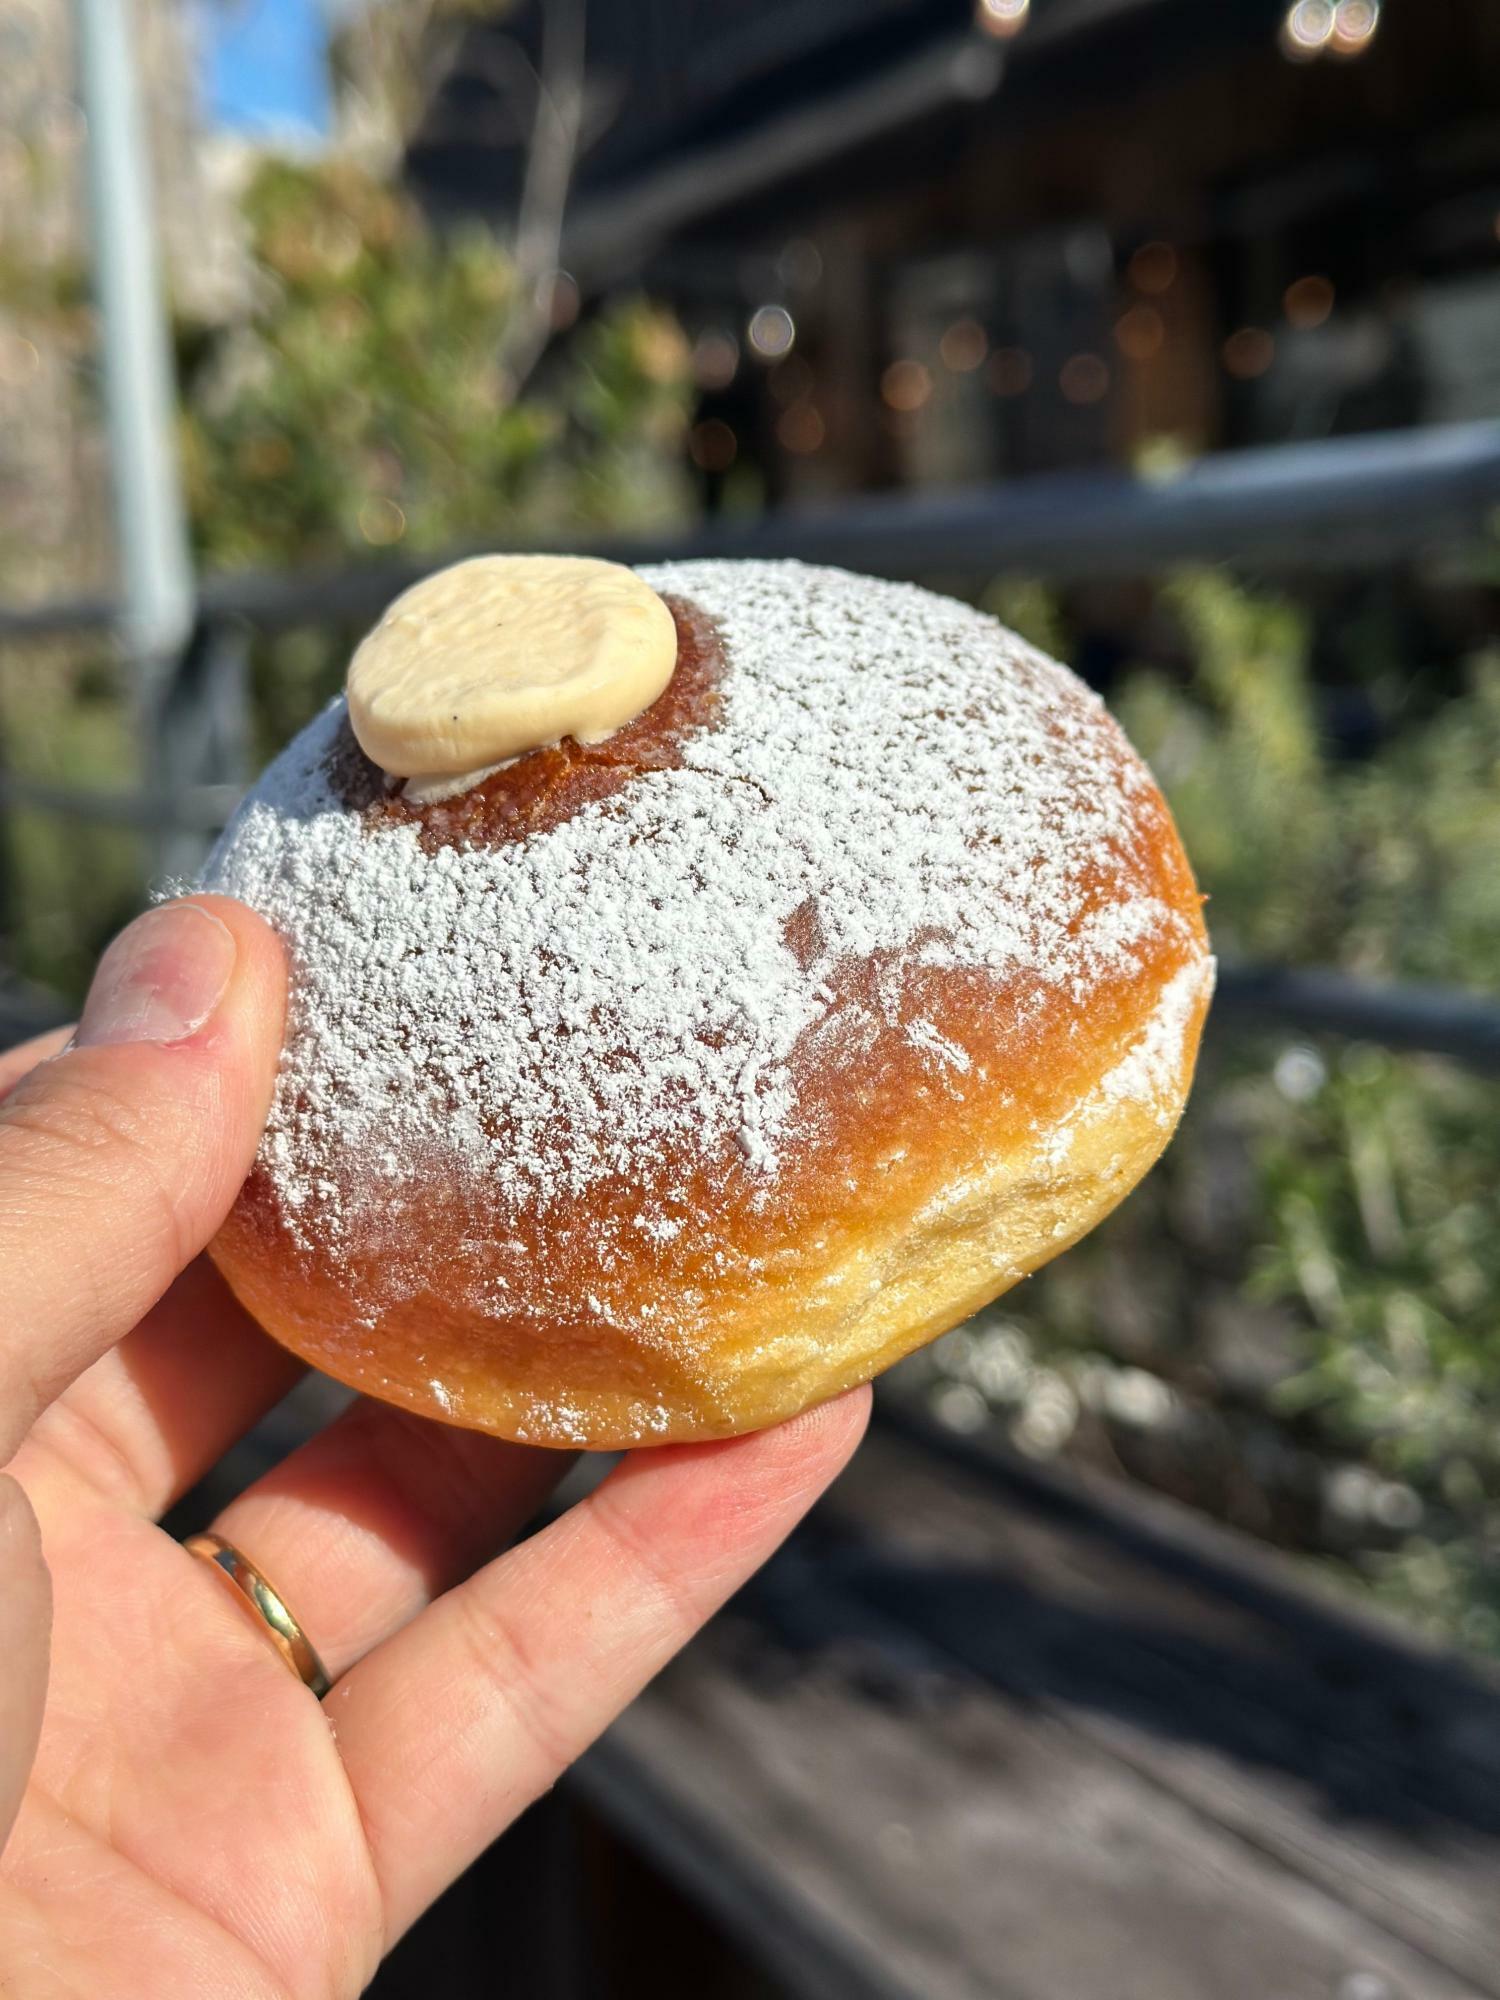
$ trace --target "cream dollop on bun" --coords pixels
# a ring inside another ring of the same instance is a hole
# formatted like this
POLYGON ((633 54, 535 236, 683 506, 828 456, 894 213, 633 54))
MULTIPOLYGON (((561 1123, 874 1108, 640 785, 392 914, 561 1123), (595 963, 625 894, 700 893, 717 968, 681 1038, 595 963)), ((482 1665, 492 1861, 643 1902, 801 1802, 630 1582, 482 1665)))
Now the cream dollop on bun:
POLYGON ((596 558, 492 554, 456 564, 425 579, 396 600, 360 645, 349 667, 347 693, 350 726, 364 753, 388 774, 405 779, 408 798, 436 800, 467 790, 506 762, 569 736, 586 745, 606 739, 656 701, 673 673, 678 642, 672 616, 661 599, 632 569, 596 558))

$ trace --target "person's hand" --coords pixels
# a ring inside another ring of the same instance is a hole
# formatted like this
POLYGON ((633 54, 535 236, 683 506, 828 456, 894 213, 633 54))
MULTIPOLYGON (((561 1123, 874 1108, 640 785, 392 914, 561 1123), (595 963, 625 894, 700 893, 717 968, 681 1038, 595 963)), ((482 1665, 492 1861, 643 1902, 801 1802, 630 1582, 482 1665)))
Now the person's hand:
POLYGON ((72 1047, 55 1037, 0 1060, 0 1465, 0 1694, 0 1975, 5 1995, 177 2000, 356 1995, 392 1941, 501 1829, 547 1786, 779 1541, 850 1455, 867 1415, 862 1391, 767 1433, 726 1444, 662 1449, 628 1456, 590 1496, 529 1540, 502 1552, 565 1467, 561 1456, 462 1433, 362 1401, 233 1502, 214 1527, 271 1578, 321 1654, 336 1685, 320 1706, 221 1579, 153 1522, 294 1381, 298 1368, 239 1309, 200 1252, 221 1221, 251 1161, 272 1088, 282 1021, 283 961, 270 930, 237 904, 202 897, 140 918, 104 957, 72 1047))

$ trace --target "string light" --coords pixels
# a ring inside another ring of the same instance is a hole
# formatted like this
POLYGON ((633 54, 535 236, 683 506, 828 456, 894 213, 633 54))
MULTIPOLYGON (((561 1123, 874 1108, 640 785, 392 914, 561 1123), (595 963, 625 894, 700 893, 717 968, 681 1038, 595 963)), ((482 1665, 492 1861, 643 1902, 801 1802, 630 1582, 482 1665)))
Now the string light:
POLYGON ((984 33, 1000 39, 1007 39, 1019 33, 1025 25, 1030 11, 1030 0, 976 0, 975 13, 975 25, 984 33))

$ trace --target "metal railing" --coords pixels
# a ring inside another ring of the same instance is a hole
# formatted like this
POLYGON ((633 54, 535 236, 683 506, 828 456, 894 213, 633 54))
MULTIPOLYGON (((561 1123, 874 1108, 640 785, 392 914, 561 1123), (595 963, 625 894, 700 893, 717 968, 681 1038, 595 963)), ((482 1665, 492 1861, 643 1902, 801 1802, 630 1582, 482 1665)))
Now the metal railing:
MULTIPOLYGON (((1018 572, 1055 580, 1148 575, 1174 564, 1219 562, 1289 571, 1375 564, 1470 546, 1500 525, 1500 423, 1480 422, 1214 454, 1155 478, 1113 471, 1047 474, 953 490, 882 493, 824 508, 786 509, 752 519, 713 521, 685 534, 568 537, 567 549, 634 563, 691 557, 796 558, 895 577, 1018 572)), ((208 623, 238 620, 263 631, 373 617, 393 596, 433 568, 477 551, 471 545, 417 560, 385 560, 289 573, 242 572, 201 579, 199 613, 208 623)), ((105 629, 117 620, 122 608, 105 598, 0 608, 0 640, 105 629)), ((506 547, 556 549, 562 542, 508 537, 506 547)))

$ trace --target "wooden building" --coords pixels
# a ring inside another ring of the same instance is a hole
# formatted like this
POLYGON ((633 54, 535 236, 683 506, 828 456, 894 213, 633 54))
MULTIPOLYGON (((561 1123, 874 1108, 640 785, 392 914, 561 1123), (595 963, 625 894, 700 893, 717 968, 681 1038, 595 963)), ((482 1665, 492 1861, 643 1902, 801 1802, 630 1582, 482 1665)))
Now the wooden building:
MULTIPOLYGON (((695 447, 711 497, 750 505, 903 483, 955 483, 1097 464, 1148 465, 1216 449, 1500 414, 1500 8, 1449 0, 861 0, 767 0, 616 8, 588 6, 584 133, 560 258, 585 294, 637 282, 675 303, 694 338, 703 401, 695 447)), ((486 49, 502 29, 473 30, 408 158, 411 177, 435 208, 505 210, 522 185, 525 128, 486 49)), ((523 44, 540 36, 536 5, 503 23, 523 44)))

